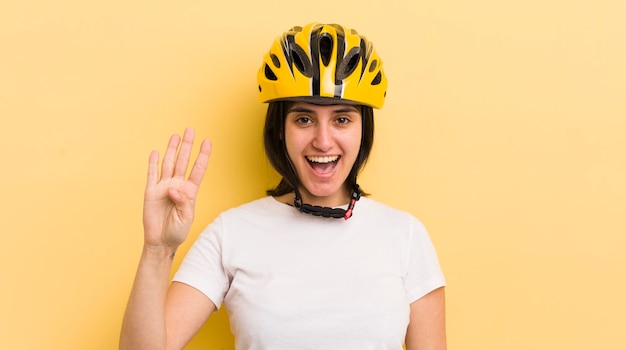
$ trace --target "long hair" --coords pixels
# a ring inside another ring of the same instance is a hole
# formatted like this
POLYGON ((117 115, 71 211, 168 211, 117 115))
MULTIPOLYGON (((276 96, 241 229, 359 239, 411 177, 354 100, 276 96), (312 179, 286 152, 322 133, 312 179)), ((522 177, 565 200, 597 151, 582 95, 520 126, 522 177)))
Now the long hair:
MULTIPOLYGON (((291 183, 298 178, 289 160, 285 144, 284 129, 287 112, 293 102, 281 101, 269 102, 266 116, 264 130, 264 142, 265 152, 271 164, 274 168, 282 177, 279 183, 275 188, 267 190, 266 193, 271 196, 280 196, 294 191, 294 187, 298 184, 291 183)), ((372 107, 364 106, 360 106, 362 117, 362 133, 360 149, 355 162, 346 180, 351 187, 356 186, 356 179, 358 174, 364 166, 368 159, 373 146, 374 136, 374 115, 372 107)))

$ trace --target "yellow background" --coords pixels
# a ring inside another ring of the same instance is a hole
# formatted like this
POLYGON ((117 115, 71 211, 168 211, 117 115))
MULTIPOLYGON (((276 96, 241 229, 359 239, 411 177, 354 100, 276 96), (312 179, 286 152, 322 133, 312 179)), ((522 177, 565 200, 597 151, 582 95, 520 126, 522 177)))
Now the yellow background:
MULTIPOLYGON (((162 151, 169 135, 192 125, 200 136, 213 138, 214 152, 198 205, 198 216, 184 253, 203 227, 222 210, 259 197, 276 179, 262 153, 260 132, 265 107, 257 102, 255 77, 261 58, 275 36, 291 27, 312 21, 339 22, 358 29, 374 42, 385 63, 390 85, 385 108, 376 114, 377 132, 374 153, 360 182, 374 198, 417 215, 428 226, 447 278, 449 348, 470 350, 587 349, 626 349, 626 90, 626 2, 621 0, 439 1, 223 1, 4 1, 0 7, 0 196, 0 279, 0 349, 115 349, 122 316, 142 245, 141 204, 148 154, 154 147, 162 151)), ((225 313, 217 314, 187 349, 232 349, 232 341, 225 313)))

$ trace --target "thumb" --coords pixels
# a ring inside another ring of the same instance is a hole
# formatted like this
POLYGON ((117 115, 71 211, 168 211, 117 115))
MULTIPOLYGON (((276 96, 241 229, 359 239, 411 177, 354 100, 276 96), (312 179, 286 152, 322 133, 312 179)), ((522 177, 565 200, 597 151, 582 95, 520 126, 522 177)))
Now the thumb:
POLYGON ((177 206, 182 205, 184 201, 184 196, 181 192, 174 188, 169 188, 168 191, 168 195, 171 201, 177 206))
POLYGON ((192 211, 192 205, 190 199, 183 193, 173 188, 169 188, 168 191, 169 198, 171 199, 175 206, 179 216, 182 219, 188 219, 193 216, 192 211))

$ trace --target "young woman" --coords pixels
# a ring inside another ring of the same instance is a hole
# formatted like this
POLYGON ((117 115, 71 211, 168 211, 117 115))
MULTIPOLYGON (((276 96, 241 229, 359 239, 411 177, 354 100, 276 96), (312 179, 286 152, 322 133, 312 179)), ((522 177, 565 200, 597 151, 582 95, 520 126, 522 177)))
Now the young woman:
POLYGON ((445 349, 444 280, 435 251, 422 224, 410 214, 389 207, 362 195, 356 177, 369 156, 374 136, 373 108, 381 108, 388 84, 380 60, 369 40, 344 26, 312 23, 304 27, 295 27, 278 38, 265 58, 258 77, 260 100, 269 103, 264 132, 266 155, 283 179, 267 196, 222 213, 209 225, 194 244, 170 284, 169 279, 172 261, 176 249, 186 238, 193 219, 195 198, 208 163, 211 147, 209 140, 204 140, 189 176, 185 178, 194 137, 193 130, 187 129, 183 137, 171 136, 158 176, 158 152, 150 155, 144 210, 144 248, 124 319, 120 347, 124 349, 182 349, 215 310, 225 304, 238 349, 385 349, 434 350, 445 349))

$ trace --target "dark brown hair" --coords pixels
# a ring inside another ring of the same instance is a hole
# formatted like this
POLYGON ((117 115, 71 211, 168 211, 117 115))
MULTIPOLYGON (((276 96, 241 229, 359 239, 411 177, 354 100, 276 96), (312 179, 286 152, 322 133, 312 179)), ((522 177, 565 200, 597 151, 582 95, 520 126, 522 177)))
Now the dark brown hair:
MULTIPOLYGON (((289 108, 293 102, 281 101, 269 102, 267 111, 264 129, 264 141, 265 153, 273 167, 282 177, 278 185, 274 188, 266 191, 268 195, 275 196, 280 196, 294 191, 294 185, 291 179, 297 179, 296 175, 287 154, 284 138, 284 133, 285 119, 289 108)), ((365 164, 369 157, 373 145, 374 137, 374 125, 373 108, 366 106, 359 106, 362 117, 362 133, 360 149, 355 162, 346 180, 352 188, 356 184, 356 177, 365 164)))

